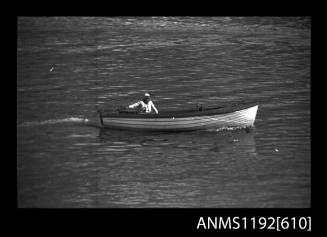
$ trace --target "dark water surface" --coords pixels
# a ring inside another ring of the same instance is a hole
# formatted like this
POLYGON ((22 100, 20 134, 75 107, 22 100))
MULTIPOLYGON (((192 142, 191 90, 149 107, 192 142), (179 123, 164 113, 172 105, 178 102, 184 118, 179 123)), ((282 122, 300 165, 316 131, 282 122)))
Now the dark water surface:
POLYGON ((204 17, 154 17, 96 18, 64 17, 34 18, 22 17, 18 20, 17 59, 17 151, 18 207, 309 207, 311 198, 310 90, 311 22, 310 18, 204 17), (180 133, 146 133, 105 130, 97 127, 96 108, 110 108, 135 102, 146 92, 150 92, 158 110, 190 107, 199 102, 209 106, 248 100, 259 101, 259 108, 254 128, 250 131, 243 130, 212 132, 204 131, 180 133))

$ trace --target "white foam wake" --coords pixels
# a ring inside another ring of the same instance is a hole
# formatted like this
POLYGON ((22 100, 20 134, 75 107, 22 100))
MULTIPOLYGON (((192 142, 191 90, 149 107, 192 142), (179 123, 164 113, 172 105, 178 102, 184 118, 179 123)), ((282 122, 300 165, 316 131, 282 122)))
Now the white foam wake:
POLYGON ((53 119, 41 121, 36 121, 24 122, 20 124, 17 125, 21 127, 36 126, 43 125, 54 124, 70 122, 77 123, 87 123, 89 120, 87 118, 69 117, 71 118, 57 119, 53 119))

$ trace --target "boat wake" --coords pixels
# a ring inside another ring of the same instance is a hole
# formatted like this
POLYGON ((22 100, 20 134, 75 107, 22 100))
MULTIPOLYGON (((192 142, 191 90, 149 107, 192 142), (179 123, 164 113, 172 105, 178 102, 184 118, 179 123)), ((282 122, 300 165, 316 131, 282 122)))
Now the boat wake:
POLYGON ((86 118, 70 117, 71 118, 58 119, 54 119, 42 121, 38 121, 24 122, 20 124, 18 124, 18 127, 27 127, 34 126, 47 125, 51 124, 68 123, 86 123, 90 121, 86 118))
POLYGON ((225 127, 214 129, 209 129, 207 130, 211 130, 216 132, 225 131, 232 131, 244 129, 249 130, 253 127, 249 126, 239 126, 237 127, 225 127))

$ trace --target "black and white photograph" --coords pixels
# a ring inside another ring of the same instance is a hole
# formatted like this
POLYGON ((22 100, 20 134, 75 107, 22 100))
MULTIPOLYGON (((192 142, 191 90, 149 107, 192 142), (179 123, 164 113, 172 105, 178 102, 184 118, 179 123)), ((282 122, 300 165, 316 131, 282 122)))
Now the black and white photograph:
POLYGON ((97 208, 311 208, 311 16, 107 16, 18 16, 17 21, 17 208, 97 208))

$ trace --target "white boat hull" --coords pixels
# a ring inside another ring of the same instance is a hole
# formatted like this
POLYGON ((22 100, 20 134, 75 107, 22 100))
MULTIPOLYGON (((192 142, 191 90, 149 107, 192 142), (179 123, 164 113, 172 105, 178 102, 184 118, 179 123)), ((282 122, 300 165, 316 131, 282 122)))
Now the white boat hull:
POLYGON ((118 129, 133 129, 151 131, 187 131, 192 130, 215 129, 219 129, 235 127, 240 128, 253 126, 256 116, 258 108, 258 105, 236 111, 224 114, 209 115, 205 115, 189 117, 182 117, 174 118, 176 117, 159 118, 161 117, 142 118, 110 117, 102 117, 102 123, 104 127, 118 129))

